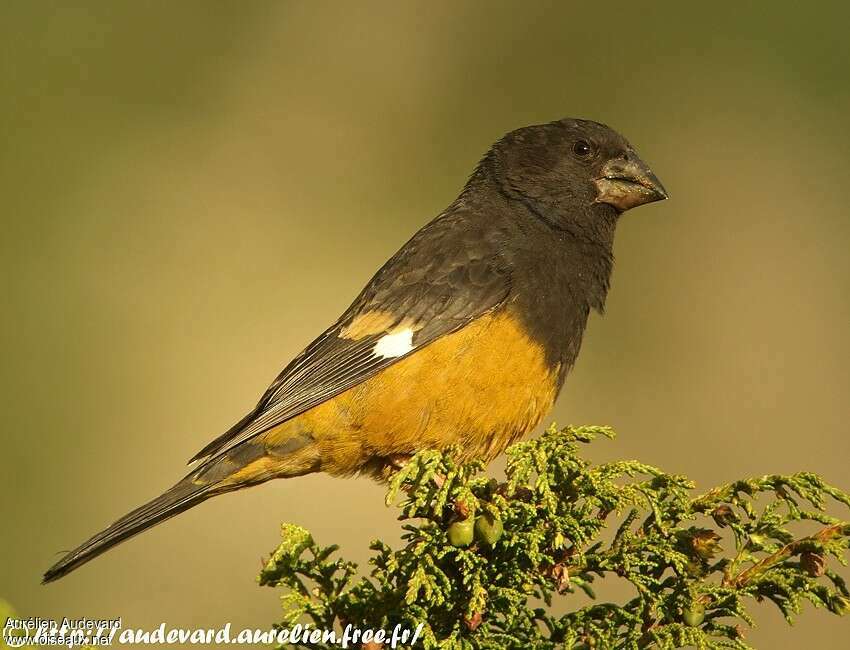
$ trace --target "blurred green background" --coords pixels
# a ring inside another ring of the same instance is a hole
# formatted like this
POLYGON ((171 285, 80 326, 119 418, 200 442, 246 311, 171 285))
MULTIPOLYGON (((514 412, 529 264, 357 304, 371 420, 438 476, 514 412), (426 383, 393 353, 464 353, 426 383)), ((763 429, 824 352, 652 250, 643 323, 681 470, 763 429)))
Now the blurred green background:
MULTIPOLYGON (((605 319, 593 317, 582 354, 552 417, 560 422, 613 424, 621 436, 590 451, 598 460, 632 456, 694 477, 702 488, 745 475, 811 469, 850 489, 848 428, 850 288, 848 181, 850 177, 850 11, 846 3, 518 2, 5 2, 0 6, 0 184, 4 291, 2 389, 4 428, 0 498, 3 522, 0 592, 24 616, 122 617, 127 626, 266 627, 279 615, 277 595, 254 584, 259 557, 276 545, 280 520, 306 525, 321 543, 340 542, 347 557, 363 561, 372 537, 395 538, 395 513, 382 507, 383 489, 368 482, 315 476, 275 483, 211 501, 119 547, 56 585, 39 586, 40 573, 66 550, 183 476, 185 460, 249 409, 281 367, 341 312, 383 260, 452 200, 487 145, 509 129, 568 115, 606 121, 626 135, 671 191, 671 200, 628 213, 619 228, 614 282, 605 319)), ((839 647, 848 622, 809 609, 790 630, 772 608, 762 607, 749 640, 758 647, 839 647)))

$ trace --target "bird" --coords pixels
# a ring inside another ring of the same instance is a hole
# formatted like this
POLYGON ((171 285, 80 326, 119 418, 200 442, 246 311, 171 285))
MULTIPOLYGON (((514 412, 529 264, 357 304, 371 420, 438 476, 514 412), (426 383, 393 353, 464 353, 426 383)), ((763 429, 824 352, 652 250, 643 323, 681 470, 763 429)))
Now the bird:
POLYGON ((662 184, 625 138, 608 126, 591 120, 568 118, 515 129, 496 141, 479 161, 456 199, 439 215, 420 229, 381 267, 342 315, 284 368, 248 414, 191 458, 192 471, 164 493, 124 516, 65 555, 43 574, 44 584, 62 577, 119 543, 214 496, 277 479, 321 472, 336 476, 365 475, 384 482, 419 450, 456 447, 462 459, 492 460, 508 446, 533 430, 553 405, 577 357, 590 312, 603 313, 612 273, 615 229, 622 214, 632 208, 669 197, 662 184))

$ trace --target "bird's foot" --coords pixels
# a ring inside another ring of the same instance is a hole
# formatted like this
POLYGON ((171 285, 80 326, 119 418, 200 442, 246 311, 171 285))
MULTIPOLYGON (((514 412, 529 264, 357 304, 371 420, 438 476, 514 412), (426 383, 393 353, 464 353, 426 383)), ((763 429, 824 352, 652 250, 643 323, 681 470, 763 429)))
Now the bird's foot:
POLYGON ((392 454, 387 457, 388 464, 395 470, 397 471, 402 469, 408 464, 412 457, 412 454, 392 454))

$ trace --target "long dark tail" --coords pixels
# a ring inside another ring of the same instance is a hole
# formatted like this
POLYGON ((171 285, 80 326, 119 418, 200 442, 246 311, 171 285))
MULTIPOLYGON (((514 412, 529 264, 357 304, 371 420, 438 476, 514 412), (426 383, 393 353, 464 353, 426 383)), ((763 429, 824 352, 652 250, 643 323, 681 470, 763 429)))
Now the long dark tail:
POLYGON ((160 496, 129 513, 63 557, 43 575, 43 584, 62 577, 125 540, 214 496, 264 482, 272 478, 296 476, 319 470, 318 450, 311 436, 296 431, 291 435, 280 432, 270 447, 267 440, 253 439, 242 443, 222 456, 208 459, 182 480, 160 496))
POLYGON ((199 485, 188 477, 158 497, 129 513, 67 554, 45 572, 42 583, 47 583, 62 577, 123 541, 155 525, 200 503, 218 492, 209 485, 199 485))

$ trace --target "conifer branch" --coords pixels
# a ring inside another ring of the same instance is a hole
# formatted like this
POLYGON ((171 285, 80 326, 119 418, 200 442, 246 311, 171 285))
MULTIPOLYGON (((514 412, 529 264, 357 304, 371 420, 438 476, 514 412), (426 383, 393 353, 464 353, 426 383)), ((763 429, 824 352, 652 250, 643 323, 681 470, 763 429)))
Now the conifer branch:
POLYGON ((846 566, 850 524, 827 513, 827 507, 850 507, 850 496, 813 474, 771 475, 737 481, 695 496, 692 481, 635 460, 593 465, 579 456, 579 447, 599 436, 614 437, 609 427, 549 428, 540 438, 513 445, 507 452, 506 481, 485 477, 481 463, 457 464, 452 452, 422 451, 392 478, 386 503, 399 503, 403 545, 397 549, 382 541, 372 542, 371 573, 359 577, 356 565, 335 557, 337 546, 321 547, 300 527, 284 524, 283 541, 261 571, 259 584, 284 589, 282 628, 307 619, 314 627, 339 629, 349 623, 378 629, 425 624, 417 647, 465 650, 592 648, 750 648, 744 640, 744 627, 754 624, 746 604, 767 599, 775 604, 790 623, 806 601, 840 616, 850 610, 850 593, 841 575, 828 566, 830 560, 846 566), (595 600, 594 581, 613 574, 630 582, 636 594, 625 602, 599 602, 583 605, 570 596, 580 590, 595 600), (823 526, 813 535, 793 531, 808 522, 823 526), (558 616, 551 609, 560 599, 570 611, 558 616), (615 531, 609 543, 602 534, 608 527, 615 531), (726 556, 722 544, 735 548, 726 556))

